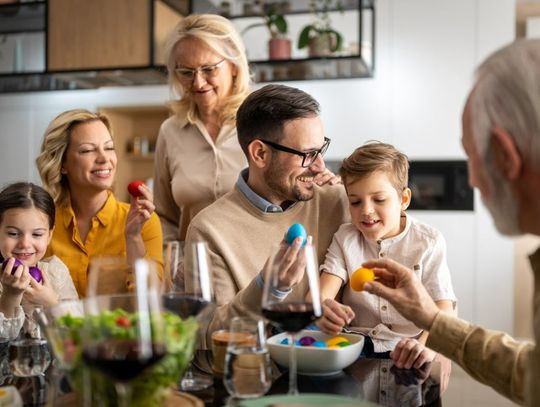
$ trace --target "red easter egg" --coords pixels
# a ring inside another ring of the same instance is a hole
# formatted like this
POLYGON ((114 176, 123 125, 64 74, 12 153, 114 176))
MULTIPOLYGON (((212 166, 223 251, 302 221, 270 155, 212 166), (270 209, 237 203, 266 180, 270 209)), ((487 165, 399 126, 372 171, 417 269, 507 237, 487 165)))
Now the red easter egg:
POLYGON ((131 195, 136 198, 143 196, 143 195, 139 189, 139 186, 144 185, 145 185, 143 181, 137 180, 130 182, 128 186, 128 191, 130 194, 131 195))

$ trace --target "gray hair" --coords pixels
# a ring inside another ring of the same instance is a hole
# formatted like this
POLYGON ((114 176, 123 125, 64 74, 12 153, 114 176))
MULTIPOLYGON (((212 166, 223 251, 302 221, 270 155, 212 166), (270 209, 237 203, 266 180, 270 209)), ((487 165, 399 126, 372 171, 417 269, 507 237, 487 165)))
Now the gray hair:
POLYGON ((493 170, 494 158, 490 146, 490 132, 493 127, 500 127, 510 133, 525 163, 535 169, 540 169, 540 40, 519 40, 495 52, 483 62, 477 70, 476 75, 477 81, 469 100, 471 117, 472 131, 476 147, 481 157, 485 158, 488 169, 493 170))

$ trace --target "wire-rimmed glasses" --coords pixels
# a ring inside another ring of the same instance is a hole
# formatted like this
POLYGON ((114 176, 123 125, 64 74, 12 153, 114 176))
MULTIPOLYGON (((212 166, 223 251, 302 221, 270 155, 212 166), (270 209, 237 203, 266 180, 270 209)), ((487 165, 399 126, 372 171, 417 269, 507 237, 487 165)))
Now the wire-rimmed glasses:
POLYGON ((197 74, 201 74, 202 77, 206 80, 210 78, 215 77, 219 71, 219 69, 223 64, 226 60, 224 59, 215 64, 202 66, 195 68, 184 68, 180 67, 175 69, 175 72, 179 79, 185 81, 191 81, 195 78, 197 74))

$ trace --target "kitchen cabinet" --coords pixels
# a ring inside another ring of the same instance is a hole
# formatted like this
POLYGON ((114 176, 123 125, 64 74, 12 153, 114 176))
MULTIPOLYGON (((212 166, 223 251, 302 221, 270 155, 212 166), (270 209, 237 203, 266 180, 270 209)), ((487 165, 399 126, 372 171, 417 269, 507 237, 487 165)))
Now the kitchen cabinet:
POLYGON ((40 1, 0 4, 0 35, 6 34, 7 38, 38 38, 31 42, 18 40, 8 51, 0 39, 0 55, 9 56, 3 68, 0 56, 0 92, 75 89, 89 89, 105 86, 153 85, 166 83, 166 72, 164 68, 163 48, 168 34, 182 17, 189 12, 189 0, 38 0, 40 1), (37 49, 40 56, 39 64, 32 63, 33 70, 26 67, 29 61, 11 58, 11 55, 35 56, 37 49), (20 69, 20 64, 26 68, 20 69))
POLYGON ((148 184, 153 177, 154 167, 154 149, 161 123, 169 117, 169 109, 165 106, 154 105, 156 106, 102 107, 97 110, 109 118, 111 122, 116 152, 118 160, 114 189, 115 197, 122 201, 129 202, 129 196, 127 190, 127 186, 131 181, 140 179, 148 184))
POLYGON ((332 27, 343 35, 344 46, 339 52, 323 56, 310 56, 305 49, 300 50, 296 45, 302 28, 313 22, 314 11, 309 8, 310 0, 279 1, 269 0, 233 1, 199 0, 37 0, 0 4, 0 93, 44 90, 91 89, 106 86, 158 85, 166 83, 163 49, 167 36, 180 19, 190 13, 220 13, 231 19, 239 31, 256 22, 261 22, 263 10, 271 4, 276 4, 283 8, 281 12, 288 22, 292 51, 291 58, 277 60, 268 58, 266 45, 270 36, 266 26, 246 31, 243 36, 255 82, 371 77, 374 71, 375 29, 375 0, 340 0, 342 7, 336 8, 336 0, 331 0, 327 14, 332 22, 332 27), (259 10, 244 8, 248 4, 258 5, 259 10))

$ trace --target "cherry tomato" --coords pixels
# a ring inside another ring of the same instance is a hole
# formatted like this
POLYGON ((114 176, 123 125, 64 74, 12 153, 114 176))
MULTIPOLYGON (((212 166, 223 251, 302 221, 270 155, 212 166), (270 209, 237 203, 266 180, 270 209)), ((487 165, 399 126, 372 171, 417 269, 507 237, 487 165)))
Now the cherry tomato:
POLYGON ((127 327, 131 326, 131 321, 125 316, 119 316, 116 320, 116 325, 120 327, 127 327))

